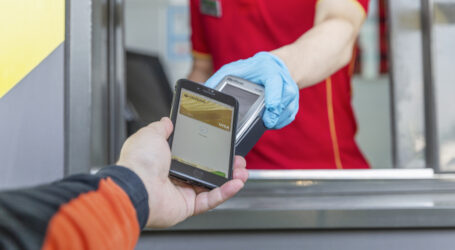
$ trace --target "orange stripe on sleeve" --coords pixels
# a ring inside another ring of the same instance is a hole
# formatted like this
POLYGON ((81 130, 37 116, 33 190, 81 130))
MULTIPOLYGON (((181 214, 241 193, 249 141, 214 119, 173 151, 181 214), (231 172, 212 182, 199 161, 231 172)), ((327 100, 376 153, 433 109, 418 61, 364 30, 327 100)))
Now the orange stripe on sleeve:
POLYGON ((140 232, 135 209, 127 194, 113 181, 109 178, 100 180, 99 186, 97 190, 82 194, 68 203, 61 206, 59 210, 51 219, 48 226, 44 243, 42 249, 133 249, 139 236, 140 232))
POLYGON ((354 73, 356 63, 357 59, 357 52, 358 44, 359 43, 355 42, 353 48, 351 60, 350 59, 348 71, 349 76, 352 76, 354 73))
POLYGON ((335 162, 337 169, 342 169, 343 167, 341 159, 339 147, 337 138, 335 122, 333 106, 332 82, 331 77, 330 76, 326 80, 327 104, 328 114, 329 124, 330 134, 332 142, 334 156, 335 162))
POLYGON ((358 1, 360 0, 351 0, 352 3, 357 6, 360 11, 362 12, 364 20, 366 18, 367 14, 368 2, 370 1, 365 1, 365 0, 361 2, 358 1))
POLYGON ((193 57, 197 59, 209 59, 213 58, 211 56, 211 54, 207 53, 199 52, 195 50, 193 50, 192 53, 193 57))

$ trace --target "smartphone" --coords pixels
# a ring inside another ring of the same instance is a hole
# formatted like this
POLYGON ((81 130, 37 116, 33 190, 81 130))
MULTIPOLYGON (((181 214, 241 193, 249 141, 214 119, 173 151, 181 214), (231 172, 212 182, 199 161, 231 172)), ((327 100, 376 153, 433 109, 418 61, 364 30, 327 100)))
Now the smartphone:
POLYGON ((172 157, 170 171, 171 176, 192 184, 199 185, 211 189, 215 188, 220 186, 232 178, 232 174, 234 155, 234 148, 238 111, 238 102, 234 97, 188 80, 182 79, 177 82, 171 110, 171 119, 174 125, 174 130, 169 139, 172 157))

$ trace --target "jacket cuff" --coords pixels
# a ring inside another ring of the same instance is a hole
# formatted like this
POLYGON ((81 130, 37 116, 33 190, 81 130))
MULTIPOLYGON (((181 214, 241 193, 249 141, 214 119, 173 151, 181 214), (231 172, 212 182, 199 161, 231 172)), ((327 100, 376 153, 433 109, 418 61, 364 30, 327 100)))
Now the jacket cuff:
POLYGON ((127 168, 120 166, 108 166, 110 167, 105 167, 96 173, 96 175, 105 178, 109 177, 127 193, 136 210, 137 216, 138 221, 141 229, 143 229, 147 223, 149 212, 148 198, 148 194, 146 189, 142 181, 136 173, 127 168))

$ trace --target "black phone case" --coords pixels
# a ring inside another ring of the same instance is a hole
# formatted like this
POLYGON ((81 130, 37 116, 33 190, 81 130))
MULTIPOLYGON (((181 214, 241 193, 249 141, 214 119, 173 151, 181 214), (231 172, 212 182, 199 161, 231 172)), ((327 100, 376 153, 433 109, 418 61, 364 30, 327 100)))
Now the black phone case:
MULTIPOLYGON (((209 189, 212 189, 220 186, 230 179, 232 179, 235 148, 235 139, 237 126, 238 110, 238 103, 235 98, 213 89, 204 86, 204 85, 184 79, 181 79, 177 82, 172 104, 170 117, 174 125, 176 122, 177 112, 182 88, 189 90, 215 100, 231 105, 232 104, 225 101, 228 100, 234 105, 234 112, 232 126, 231 130, 232 130, 230 153, 230 161, 229 165, 228 178, 225 178, 203 170, 174 160, 171 161, 170 176, 191 184, 205 187, 209 189), (224 97, 224 100, 217 99, 213 96, 224 97)), ((172 133, 168 140, 170 147, 172 148, 173 137, 174 133, 172 133)))

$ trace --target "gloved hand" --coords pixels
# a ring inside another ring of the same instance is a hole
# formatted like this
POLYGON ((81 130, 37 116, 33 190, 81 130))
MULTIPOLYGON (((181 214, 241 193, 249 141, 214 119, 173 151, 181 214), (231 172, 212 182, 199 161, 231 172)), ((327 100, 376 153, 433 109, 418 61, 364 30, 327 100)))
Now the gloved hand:
POLYGON ((219 82, 227 75, 231 75, 239 77, 260 85, 264 86, 265 90, 265 111, 263 115, 263 120, 266 127, 276 129, 282 128, 293 121, 297 113, 299 105, 299 90, 297 85, 291 76, 284 62, 276 56, 267 52, 259 52, 252 57, 244 60, 240 60, 227 64, 222 67, 210 78, 206 81, 205 85, 211 88, 216 87, 219 82))

